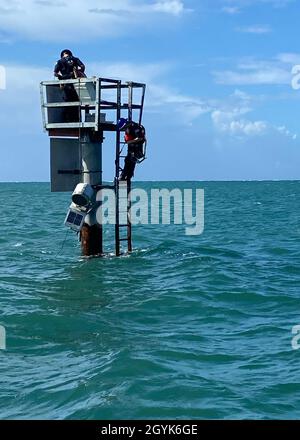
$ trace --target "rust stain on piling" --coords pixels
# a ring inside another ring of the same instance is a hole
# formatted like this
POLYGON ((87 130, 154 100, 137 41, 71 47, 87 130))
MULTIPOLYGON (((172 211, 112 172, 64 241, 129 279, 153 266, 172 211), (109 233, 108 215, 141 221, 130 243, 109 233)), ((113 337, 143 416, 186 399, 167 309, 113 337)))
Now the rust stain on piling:
POLYGON ((85 223, 81 231, 81 240, 82 256, 99 256, 103 254, 102 236, 103 232, 102 227, 103 226, 97 225, 90 226, 85 223))

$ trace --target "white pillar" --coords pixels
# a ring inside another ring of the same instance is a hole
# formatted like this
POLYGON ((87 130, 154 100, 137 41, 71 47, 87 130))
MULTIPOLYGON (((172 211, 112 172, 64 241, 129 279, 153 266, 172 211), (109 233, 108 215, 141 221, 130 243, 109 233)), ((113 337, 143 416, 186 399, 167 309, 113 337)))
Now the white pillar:
MULTIPOLYGON (((83 183, 87 183, 91 185, 102 185, 102 143, 98 142, 91 142, 88 135, 84 135, 81 139, 82 166, 83 168, 83 183)), ((87 215, 85 222, 90 226, 97 224, 96 217, 96 209, 93 209, 90 214, 87 215)), ((96 200, 96 191, 94 194, 94 200, 96 200)))

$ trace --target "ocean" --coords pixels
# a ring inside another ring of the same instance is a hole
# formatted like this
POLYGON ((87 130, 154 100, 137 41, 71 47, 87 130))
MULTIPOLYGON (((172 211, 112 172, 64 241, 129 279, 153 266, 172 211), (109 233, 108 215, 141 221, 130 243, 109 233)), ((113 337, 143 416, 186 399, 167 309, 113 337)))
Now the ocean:
POLYGON ((113 245, 109 227, 106 233, 107 257, 98 259, 82 259, 76 234, 64 228, 63 223, 70 200, 70 194, 51 194, 48 183, 1 183, 0 190, 2 204, 0 246, 0 324, 6 328, 6 350, 0 350, 0 419, 292 419, 300 417, 300 351, 292 348, 292 328, 300 323, 300 181, 271 182, 170 182, 142 183, 141 187, 148 190, 152 187, 182 188, 197 187, 205 189, 205 227, 202 236, 186 236, 183 225, 143 225, 133 227, 134 253, 117 258, 112 256, 113 245))

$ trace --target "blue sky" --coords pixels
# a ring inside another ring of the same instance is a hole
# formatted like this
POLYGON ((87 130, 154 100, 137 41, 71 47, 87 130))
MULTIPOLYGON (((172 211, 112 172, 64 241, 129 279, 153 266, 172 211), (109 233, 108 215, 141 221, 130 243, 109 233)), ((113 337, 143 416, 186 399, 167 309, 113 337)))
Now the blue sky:
MULTIPOLYGON (((52 78, 52 68, 62 49, 69 48, 86 63, 88 75, 106 76, 146 82, 148 87, 144 119, 149 141, 148 158, 136 171, 136 180, 226 180, 263 179, 299 179, 300 147, 300 129, 299 125, 300 91, 292 88, 292 68, 300 63, 299 39, 297 34, 299 15, 299 0, 92 0, 67 2, 63 0, 0 0, 0 66, 0 100, 1 160, 0 181, 45 181, 49 179, 49 139, 42 130, 39 103, 39 81, 52 78), (4 67, 6 72, 6 90, 1 79, 4 67)), ((111 180, 113 171, 113 145, 108 138, 104 146, 104 177, 111 180)))

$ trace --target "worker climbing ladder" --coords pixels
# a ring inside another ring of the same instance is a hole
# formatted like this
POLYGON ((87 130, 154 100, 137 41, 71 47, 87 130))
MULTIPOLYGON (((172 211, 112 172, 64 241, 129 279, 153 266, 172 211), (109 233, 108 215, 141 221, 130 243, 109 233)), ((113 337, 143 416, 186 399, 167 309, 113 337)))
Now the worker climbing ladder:
MULTIPOLYGON (((122 138, 122 131, 118 129, 117 121, 124 116, 130 121, 136 120, 140 125, 142 121, 146 84, 131 82, 124 82, 114 79, 92 77, 94 78, 79 78, 75 80, 53 81, 45 81, 41 83, 41 99, 44 129, 49 133, 51 148, 51 192, 73 191, 80 182, 92 186, 94 193, 91 199, 95 198, 96 193, 103 188, 112 188, 115 193, 115 252, 118 257, 125 250, 132 252, 132 231, 130 217, 130 198, 131 184, 130 180, 120 181, 120 175, 124 163, 126 146, 122 138), (102 144, 105 132, 115 132, 115 173, 113 185, 103 185, 102 178, 102 144), (77 93, 79 99, 75 102, 64 102, 62 91, 65 84, 73 86, 77 93), (74 107, 78 109, 78 117, 73 122, 64 118, 65 112, 74 107)), ((94 203, 94 208, 84 211, 85 207, 82 208, 83 216, 82 224, 76 229, 76 225, 71 229, 78 230, 83 227, 85 239, 82 243, 82 249, 83 255, 93 255, 98 248, 98 253, 103 253, 103 235, 102 226, 97 224, 95 212, 96 208, 94 203), (90 243, 85 248, 84 243, 90 243)), ((70 209, 76 212, 80 207, 71 205, 70 209)), ((74 219, 78 222, 79 213, 74 219)))

